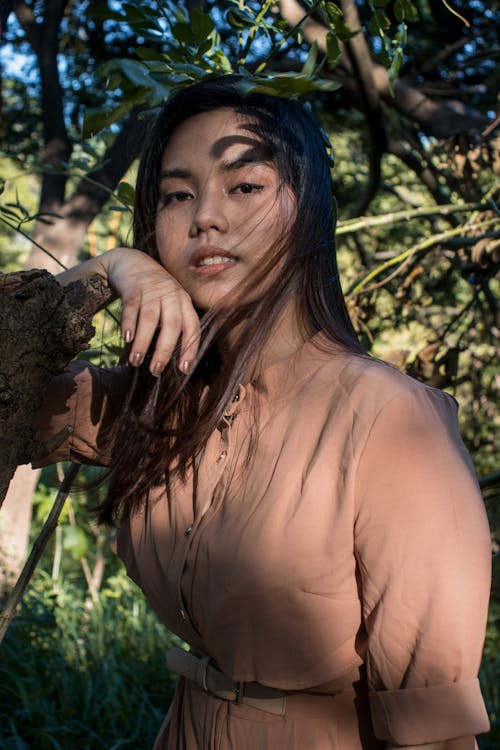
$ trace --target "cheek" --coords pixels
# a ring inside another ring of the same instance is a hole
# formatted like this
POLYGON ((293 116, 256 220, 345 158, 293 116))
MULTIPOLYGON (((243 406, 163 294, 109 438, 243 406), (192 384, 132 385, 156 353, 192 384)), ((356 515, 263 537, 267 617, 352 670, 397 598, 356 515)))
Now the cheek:
POLYGON ((272 210, 267 212, 263 217, 261 222, 256 227, 257 232, 267 239, 267 246, 271 243, 278 241, 282 238, 286 239, 295 221, 296 213, 296 204, 293 194, 287 188, 277 196, 275 205, 272 210))
POLYGON ((157 215, 155 225, 156 244, 159 252, 165 254, 166 256, 171 255, 174 249, 176 233, 175 228, 175 224, 167 213, 160 211, 157 215))

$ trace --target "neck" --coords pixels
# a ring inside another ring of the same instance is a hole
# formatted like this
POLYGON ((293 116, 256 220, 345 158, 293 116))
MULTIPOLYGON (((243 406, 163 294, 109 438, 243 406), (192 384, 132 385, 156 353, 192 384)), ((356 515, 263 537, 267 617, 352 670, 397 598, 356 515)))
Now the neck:
MULTIPOLYGON (((264 370, 278 362, 291 356, 307 340, 307 336, 303 333, 303 328, 300 324, 295 304, 287 305, 278 318, 270 334, 258 351, 245 373, 244 383, 249 382, 257 377, 264 370)), ((219 355, 224 359, 225 353, 231 350, 237 340, 243 326, 243 323, 230 331, 224 339, 218 341, 219 355)))

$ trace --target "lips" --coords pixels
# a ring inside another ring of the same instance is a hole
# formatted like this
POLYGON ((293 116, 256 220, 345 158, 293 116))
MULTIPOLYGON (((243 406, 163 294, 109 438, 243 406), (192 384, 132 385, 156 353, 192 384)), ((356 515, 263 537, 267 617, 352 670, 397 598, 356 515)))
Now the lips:
POLYGON ((228 262, 233 263, 236 261, 232 258, 227 257, 229 256, 223 256, 218 255, 214 256, 206 256, 199 261, 196 265, 197 268, 206 266, 210 266, 228 262))
POLYGON ((235 261, 236 259, 233 254, 221 247, 217 247, 216 245, 205 245, 205 246, 197 248, 193 254, 191 261, 191 266, 197 266, 204 263, 205 261, 217 258, 221 259, 221 264, 229 260, 235 261))
POLYGON ((216 246, 204 246, 197 249, 194 253, 190 261, 190 269, 197 277, 211 277, 228 270, 235 266, 237 262, 237 258, 230 252, 216 246))

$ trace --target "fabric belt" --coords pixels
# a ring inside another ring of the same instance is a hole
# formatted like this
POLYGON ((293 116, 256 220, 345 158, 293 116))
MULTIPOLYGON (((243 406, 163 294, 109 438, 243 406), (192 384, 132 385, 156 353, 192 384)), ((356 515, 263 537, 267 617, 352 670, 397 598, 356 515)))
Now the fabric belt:
POLYGON ((173 647, 166 652, 166 660, 168 668, 172 671, 194 682, 206 692, 224 700, 237 704, 246 704, 266 712, 284 716, 287 693, 255 682, 235 682, 218 669, 209 656, 188 652, 178 647, 173 647))

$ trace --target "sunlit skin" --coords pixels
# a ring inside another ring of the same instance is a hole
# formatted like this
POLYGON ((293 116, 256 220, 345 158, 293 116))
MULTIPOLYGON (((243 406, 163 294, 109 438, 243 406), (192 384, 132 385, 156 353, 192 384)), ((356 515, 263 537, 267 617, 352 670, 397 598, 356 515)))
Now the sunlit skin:
POLYGON ((190 295, 194 305, 203 311, 224 304, 224 299, 240 284, 251 279, 258 271, 261 263, 282 235, 294 214, 295 202, 290 189, 281 185, 281 180, 264 146, 246 125, 245 119, 228 107, 191 117, 177 128, 164 151, 161 168, 156 234, 159 256, 162 264, 190 295))

